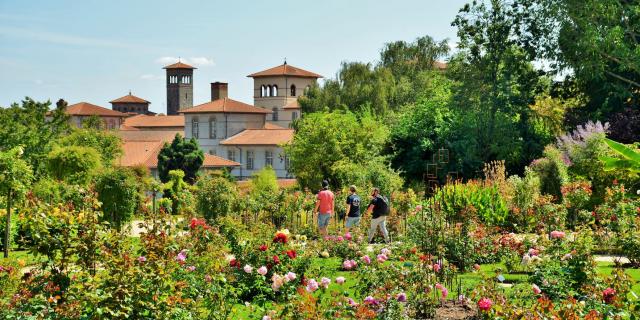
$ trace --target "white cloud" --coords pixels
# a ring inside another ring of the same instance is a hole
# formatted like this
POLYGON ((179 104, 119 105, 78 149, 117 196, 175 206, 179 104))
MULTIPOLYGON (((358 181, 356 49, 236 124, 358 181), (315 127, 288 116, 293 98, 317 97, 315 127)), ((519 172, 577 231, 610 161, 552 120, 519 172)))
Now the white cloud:
POLYGON ((451 41, 451 40, 447 43, 449 47, 449 48, 451 51, 455 51, 458 47, 458 46, 457 42, 451 41))
POLYGON ((140 76, 140 79, 145 80, 162 80, 163 78, 163 76, 151 74, 144 74, 140 76))
POLYGON ((205 57, 195 57, 181 58, 169 56, 164 56, 166 57, 161 57, 155 60, 156 63, 163 65, 167 65, 175 63, 179 61, 188 64, 198 67, 213 66, 215 65, 213 59, 205 57))

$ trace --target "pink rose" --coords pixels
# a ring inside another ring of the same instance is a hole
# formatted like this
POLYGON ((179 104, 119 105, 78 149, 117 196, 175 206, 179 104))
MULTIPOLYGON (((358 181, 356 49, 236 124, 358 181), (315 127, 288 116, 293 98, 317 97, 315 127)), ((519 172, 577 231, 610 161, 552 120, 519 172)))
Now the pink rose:
POLYGON ((251 266, 247 264, 248 265, 245 265, 243 269, 245 273, 249 273, 248 274, 252 273, 253 269, 253 267, 251 267, 251 266))
POLYGON ((195 271, 196 267, 194 266, 190 266, 186 268, 188 269, 187 270, 191 272, 195 271))
POLYGON ((307 292, 315 292, 319 287, 319 286, 317 282, 315 279, 310 279, 307 284, 306 289, 307 292))
POLYGON ((483 311, 487 311, 491 308, 493 303, 491 299, 487 298, 481 298, 478 302, 477 304, 479 309, 483 311))
POLYGON ((362 259, 366 264, 370 264, 371 262, 371 260, 369 256, 367 255, 366 255, 362 257, 362 259))
POLYGON ((145 256, 141 256, 137 258, 137 261, 141 263, 146 262, 146 260, 147 260, 145 256))
POLYGON ((385 261, 389 258, 384 254, 381 254, 377 255, 377 261, 380 263, 386 262, 385 261))
POLYGON ((384 249, 381 249, 381 254, 383 254, 388 257, 391 253, 392 252, 388 249, 386 248, 382 248, 384 249))
POLYGON ((344 282, 347 280, 343 277, 341 276, 336 278, 336 283, 341 285, 345 283, 344 282))
POLYGON ((296 274, 292 272, 288 272, 285 276, 285 279, 287 282, 292 281, 296 279, 296 274))
POLYGON ((422 205, 417 205, 415 209, 417 210, 415 211, 420 211, 424 208, 423 207, 422 205))
POLYGON ((345 239, 350 241, 351 239, 352 241, 352 235, 348 232, 346 233, 345 233, 344 237, 345 239))
POLYGON ((266 267, 265 266, 261 266, 257 271, 259 274, 263 276, 267 274, 268 271, 266 267))
POLYGON ((536 293, 536 295, 541 293, 542 292, 540 288, 535 284, 532 284, 532 289, 534 293, 535 295, 536 293))
POLYGON ((439 272, 441 269, 441 265, 439 263, 435 263, 434 265, 433 263, 433 268, 434 272, 439 272))
POLYGON ((328 278, 324 277, 321 280, 320 285, 322 288, 327 289, 329 285, 331 282, 332 281, 328 278))
POLYGON ((345 239, 341 236, 339 236, 335 239, 339 242, 340 242, 344 240, 345 239))
POLYGON ((555 230, 557 231, 553 231, 550 233, 550 237, 553 239, 561 239, 565 237, 565 232, 559 231, 555 230))
POLYGON ((185 249, 181 250, 179 254, 177 255, 176 260, 179 262, 185 262, 187 257, 187 254, 185 249))

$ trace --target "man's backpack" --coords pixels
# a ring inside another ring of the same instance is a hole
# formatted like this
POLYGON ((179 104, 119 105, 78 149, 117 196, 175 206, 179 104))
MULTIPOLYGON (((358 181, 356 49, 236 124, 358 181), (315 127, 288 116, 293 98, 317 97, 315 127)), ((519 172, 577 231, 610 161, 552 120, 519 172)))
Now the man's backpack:
POLYGON ((388 215, 390 212, 390 208, 389 201, 385 196, 379 195, 379 198, 382 199, 382 203, 384 207, 383 209, 384 215, 388 215))

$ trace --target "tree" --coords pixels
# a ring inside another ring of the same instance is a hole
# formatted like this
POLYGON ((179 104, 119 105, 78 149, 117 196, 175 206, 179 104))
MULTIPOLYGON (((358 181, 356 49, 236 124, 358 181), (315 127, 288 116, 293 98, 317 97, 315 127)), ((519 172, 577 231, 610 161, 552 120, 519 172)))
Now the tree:
POLYGON ((119 158, 123 153, 122 146, 122 140, 116 135, 110 132, 89 128, 91 129, 77 129, 72 131, 71 134, 64 136, 57 140, 55 144, 59 146, 75 146, 90 147, 99 152, 104 166, 109 166, 113 165, 115 160, 119 158))
POLYGON ((290 170, 297 178, 301 186, 314 190, 318 188, 322 179, 329 179, 332 185, 337 186, 347 185, 352 182, 341 179, 346 176, 337 170, 345 168, 352 164, 357 166, 366 167, 370 164, 376 162, 387 164, 387 159, 380 155, 388 142, 389 129, 370 113, 357 114, 346 111, 334 111, 329 113, 315 113, 307 115, 298 122, 296 135, 291 143, 285 147, 285 152, 290 161, 290 170))
POLYGON ((24 149, 23 159, 28 162, 33 169, 36 177, 46 174, 47 164, 47 155, 51 150, 50 142, 67 133, 69 129, 68 117, 64 112, 67 104, 63 99, 59 100, 54 110, 49 110, 50 102, 37 102, 29 98, 25 98, 21 104, 14 103, 8 108, 0 108, 0 142, 0 151, 6 151, 20 146, 24 149))
POLYGON ((98 175, 96 180, 95 189, 98 195, 98 199, 102 204, 102 209, 103 213, 102 220, 107 221, 118 230, 132 219, 136 209, 141 200, 142 195, 140 194, 139 187, 135 174, 131 169, 123 167, 116 167, 104 171, 98 175))
POLYGON ((0 151, 0 194, 5 196, 7 201, 6 205, 7 211, 5 226, 4 243, 4 257, 8 258, 10 242, 11 214, 14 199, 18 198, 26 192, 29 185, 33 179, 33 175, 31 167, 25 160, 21 159, 23 152, 22 148, 17 147, 7 151, 0 151))
POLYGON ((177 133, 171 144, 165 143, 158 156, 158 169, 160 180, 165 183, 169 181, 169 172, 173 170, 179 170, 183 171, 185 181, 191 184, 195 182, 198 171, 203 163, 204 159, 204 154, 198 145, 197 140, 193 139, 187 140, 178 134, 177 133))
POLYGON ((169 179, 167 183, 164 184, 164 191, 163 197, 166 198, 171 199, 171 208, 173 214, 181 214, 185 213, 190 214, 192 210, 193 201, 191 192, 190 191, 190 186, 184 181, 185 173, 181 170, 178 169, 169 171, 168 175, 169 179))
POLYGON ((52 150, 47 156, 49 171, 54 178, 59 180, 74 184, 85 185, 90 182, 97 169, 101 167, 101 163, 100 156, 96 150, 89 147, 71 146, 59 147, 52 150))
POLYGON ((357 111, 370 110, 378 114, 385 114, 391 111, 397 111, 406 104, 415 101, 417 97, 421 96, 423 87, 428 78, 428 74, 434 67, 436 61, 445 57, 448 53, 448 46, 446 40, 438 42, 428 36, 418 38, 413 42, 398 41, 386 44, 380 54, 380 59, 379 63, 347 62, 342 63, 336 79, 327 79, 322 88, 314 87, 304 96, 299 99, 302 108, 305 113, 327 110, 346 110, 357 111))
POLYGON ((200 178, 196 184, 195 194, 197 210, 212 224, 217 218, 226 216, 232 212, 233 207, 238 199, 238 193, 236 185, 220 175, 210 174, 200 178))

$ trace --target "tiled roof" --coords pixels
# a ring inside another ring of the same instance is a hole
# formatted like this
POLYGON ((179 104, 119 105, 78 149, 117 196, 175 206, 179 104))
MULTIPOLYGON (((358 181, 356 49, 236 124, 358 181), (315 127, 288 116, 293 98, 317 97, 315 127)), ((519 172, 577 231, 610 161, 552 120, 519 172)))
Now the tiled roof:
POLYGON ((290 129, 247 129, 231 137, 220 142, 221 145, 281 145, 290 142, 293 138, 294 130, 290 129))
POLYGON ((197 69, 197 68, 181 62, 179 62, 163 67, 163 69, 197 69))
POLYGON ((208 102, 194 107, 179 111, 181 113, 260 113, 265 114, 272 113, 272 111, 257 107, 241 102, 227 98, 224 98, 208 102))
POLYGON ((264 129, 268 129, 272 130, 277 129, 288 129, 284 127, 268 122, 266 122, 263 128, 264 129))
MULTIPOLYGON (((133 166, 142 165, 148 168, 157 168, 158 164, 158 156, 165 142, 158 140, 143 140, 141 141, 125 141, 123 144, 123 154, 120 160, 120 165, 125 166, 133 166)), ((202 167, 207 168, 229 167, 240 166, 240 164, 234 161, 229 160, 213 155, 205 154, 202 167)))
POLYGON ((184 115, 158 115, 154 116, 144 115, 137 115, 130 117, 126 118, 123 125, 129 127, 137 127, 135 128, 150 127, 156 128, 161 127, 184 127, 184 115))
POLYGON ((150 104, 150 102, 148 101, 133 95, 130 92, 129 94, 119 98, 110 101, 110 103, 133 103, 150 104))
POLYGON ((289 103, 284 106, 283 109, 299 109, 301 108, 299 104, 297 98, 296 100, 289 103))
POLYGON ((277 76, 281 76, 283 75, 295 77, 314 78, 322 78, 322 76, 318 74, 295 67, 284 63, 284 64, 265 70, 255 73, 248 75, 248 77, 258 77, 277 76))
POLYGON ((76 116, 89 116, 93 115, 102 116, 126 117, 126 114, 99 106, 89 103, 85 102, 81 102, 71 105, 67 106, 65 113, 69 115, 76 116))
MULTIPOLYGON (((184 130, 142 130, 135 128, 132 130, 125 130, 121 129, 114 132, 124 141, 154 141, 171 142, 178 133, 184 137, 184 130)), ((129 126, 124 128, 130 128, 129 126)))
POLYGON ((226 159, 218 156, 208 154, 204 154, 205 158, 202 166, 205 167, 223 167, 240 166, 241 164, 237 162, 226 159))

